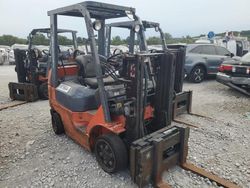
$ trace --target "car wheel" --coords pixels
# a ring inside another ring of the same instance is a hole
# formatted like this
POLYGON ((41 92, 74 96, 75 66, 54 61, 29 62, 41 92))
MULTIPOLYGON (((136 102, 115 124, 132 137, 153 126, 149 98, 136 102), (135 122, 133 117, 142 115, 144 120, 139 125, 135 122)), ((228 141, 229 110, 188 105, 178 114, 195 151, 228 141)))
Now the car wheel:
POLYGON ((55 134, 59 135, 65 132, 64 129, 64 128, 60 115, 56 112, 52 110, 51 109, 51 114, 52 126, 53 130, 55 133, 55 134))
POLYGON ((101 167, 104 171, 110 173, 114 173, 120 170, 122 170, 126 168, 128 164, 128 155, 126 147, 124 143, 119 136, 118 136, 114 134, 106 134, 97 138, 96 142, 95 143, 95 154, 97 161, 101 167))
POLYGON ((195 66, 191 72, 189 78, 190 81, 196 83, 201 83, 205 78, 206 72, 204 67, 199 65, 197 66, 195 66))

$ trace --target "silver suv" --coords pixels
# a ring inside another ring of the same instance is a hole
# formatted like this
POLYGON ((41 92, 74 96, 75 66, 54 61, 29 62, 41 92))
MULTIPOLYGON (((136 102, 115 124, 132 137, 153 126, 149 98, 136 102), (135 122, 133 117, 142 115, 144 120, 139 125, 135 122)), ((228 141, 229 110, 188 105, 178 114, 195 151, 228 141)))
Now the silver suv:
POLYGON ((185 68, 185 72, 187 77, 191 82, 198 83, 202 82, 208 75, 215 75, 218 71, 218 69, 224 60, 232 60, 233 54, 225 48, 223 47, 212 44, 189 44, 191 45, 187 45, 186 54, 185 68))

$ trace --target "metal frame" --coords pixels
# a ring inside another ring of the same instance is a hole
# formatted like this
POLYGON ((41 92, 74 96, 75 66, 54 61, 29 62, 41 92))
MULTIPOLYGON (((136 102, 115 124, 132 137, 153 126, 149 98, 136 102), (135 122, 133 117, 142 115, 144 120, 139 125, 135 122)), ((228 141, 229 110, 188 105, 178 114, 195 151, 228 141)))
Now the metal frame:
POLYGON ((107 24, 106 25, 106 43, 107 45, 106 56, 110 56, 111 35, 111 29, 112 27, 125 28, 130 30, 130 31, 129 52, 132 53, 134 52, 135 38, 135 33, 133 29, 136 26, 134 25, 138 25, 140 26, 140 30, 138 34, 137 34, 139 41, 140 52, 141 51, 148 51, 146 39, 145 34, 145 30, 146 30, 150 28, 158 28, 160 35, 162 47, 164 51, 168 49, 167 48, 164 33, 160 27, 160 25, 159 23, 147 21, 143 20, 144 21, 132 21, 122 22, 118 22, 107 24))
MULTIPOLYGON (((106 52, 104 48, 99 48, 99 52, 97 49, 94 32, 92 20, 90 19, 94 18, 100 20, 101 20, 102 24, 105 24, 105 20, 113 18, 127 17, 127 11, 130 11, 133 15, 135 20, 139 19, 135 14, 135 9, 128 7, 120 6, 104 3, 94 2, 90 1, 86 1, 81 3, 49 11, 48 12, 48 16, 50 16, 51 34, 51 41, 52 63, 52 78, 51 83, 53 87, 57 87, 58 85, 57 69, 58 61, 58 48, 57 50, 58 43, 58 39, 57 32, 58 34, 57 23, 57 16, 59 15, 80 17, 84 17, 88 36, 90 44, 93 60, 95 67, 98 84, 100 99, 104 114, 105 119, 106 123, 111 121, 110 112, 108 106, 107 98, 104 86, 102 75, 102 71, 99 58, 99 54, 102 55, 106 52)), ((98 33, 100 37, 98 43, 104 44, 105 29, 101 29, 98 33)))
POLYGON ((166 42, 164 33, 160 26, 160 24, 156 22, 153 22, 144 20, 143 22, 142 20, 143 24, 143 25, 145 29, 152 28, 158 28, 160 35, 160 37, 162 45, 163 50, 167 50, 166 42))
MULTIPOLYGON (((50 34, 51 32, 50 33, 50 28, 39 28, 37 29, 33 29, 28 36, 28 50, 30 50, 32 46, 32 42, 33 36, 37 34, 38 33, 43 33, 50 34)), ((74 49, 77 49, 77 45, 76 36, 77 31, 66 29, 58 29, 58 31, 56 32, 61 33, 71 33, 72 35, 72 37, 74 49)))
POLYGON ((134 52, 135 38, 135 31, 132 29, 136 26, 134 25, 138 25, 140 26, 140 30, 144 30, 142 28, 142 24, 138 21, 128 21, 124 22, 118 22, 107 24, 106 24, 105 28, 106 26, 106 54, 105 54, 108 58, 110 55, 111 37, 111 33, 112 29, 110 28, 115 27, 116 27, 128 29, 130 30, 130 40, 128 46, 129 44, 129 52, 132 53, 134 52))

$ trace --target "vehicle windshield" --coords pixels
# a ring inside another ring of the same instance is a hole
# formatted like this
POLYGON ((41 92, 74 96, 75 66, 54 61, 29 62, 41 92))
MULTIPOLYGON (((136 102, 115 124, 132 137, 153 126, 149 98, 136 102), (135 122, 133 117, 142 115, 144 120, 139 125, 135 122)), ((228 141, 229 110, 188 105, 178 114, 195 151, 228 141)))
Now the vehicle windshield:
POLYGON ((250 64, 250 53, 248 53, 244 55, 241 59, 241 61, 246 63, 250 64))

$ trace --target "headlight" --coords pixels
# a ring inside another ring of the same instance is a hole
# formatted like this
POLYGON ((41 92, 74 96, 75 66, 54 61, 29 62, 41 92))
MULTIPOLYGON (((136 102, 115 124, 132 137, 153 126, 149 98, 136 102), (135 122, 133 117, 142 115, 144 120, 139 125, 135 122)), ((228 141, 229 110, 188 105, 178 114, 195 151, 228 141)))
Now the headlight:
POLYGON ((93 24, 93 28, 97 31, 99 31, 102 27, 101 21, 99 20, 95 20, 93 24))
POLYGON ((134 30, 137 34, 140 30, 140 25, 135 25, 134 28, 134 30))

